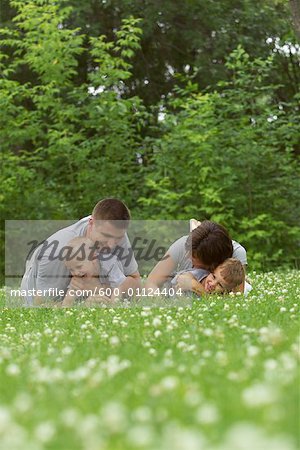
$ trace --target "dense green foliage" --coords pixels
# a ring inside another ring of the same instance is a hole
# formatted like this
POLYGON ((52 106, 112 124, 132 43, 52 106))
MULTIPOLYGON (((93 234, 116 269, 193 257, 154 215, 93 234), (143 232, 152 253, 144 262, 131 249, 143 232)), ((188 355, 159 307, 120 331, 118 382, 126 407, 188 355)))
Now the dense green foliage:
MULTIPOLYGON (((131 15, 142 19, 140 25, 143 31, 141 38, 141 46, 133 56, 132 77, 125 81, 124 89, 127 96, 137 95, 148 104, 156 104, 163 95, 167 95, 177 82, 172 73, 194 73, 195 78, 201 89, 216 85, 218 81, 226 79, 229 73, 224 64, 229 53, 240 45, 254 57, 267 57, 276 46, 275 38, 279 39, 278 44, 294 40, 291 24, 289 0, 222 0, 218 2, 214 0, 166 0, 162 2, 158 0, 145 1, 141 0, 63 0, 62 4, 73 8, 65 19, 65 25, 71 29, 80 28, 86 36, 106 35, 110 41, 114 38, 114 30, 120 28, 123 19, 131 15), (272 42, 266 43, 267 38, 273 38, 272 42)), ((280 71, 272 74, 275 79, 284 80, 285 88, 281 93, 281 99, 286 100, 298 88, 299 78, 295 73, 296 62, 292 55, 285 59, 277 52, 280 71)), ((91 66, 95 67, 86 53, 79 55, 79 65, 76 77, 80 84, 86 82, 91 66)), ((15 4, 10 0, 1 0, 0 21, 8 25, 16 10, 15 4)), ((89 39, 84 39, 84 48, 90 48, 89 39)), ((38 1, 30 1, 36 5, 48 2, 38 1)), ((20 72, 19 79, 24 79, 20 72)))
POLYGON ((253 290, 248 297, 236 296, 212 297, 195 301, 191 307, 169 307, 164 308, 134 307, 90 309, 80 308, 64 309, 4 308, 1 313, 0 337, 1 341, 0 356, 1 416, 0 429, 1 447, 6 450, 80 449, 135 450, 251 450, 256 449, 297 450, 299 393, 299 306, 296 299, 299 294, 299 271, 281 273, 253 274, 253 290))
POLYGON ((138 2, 108 2, 99 9, 95 2, 12 0, 1 13, 2 20, 0 56, 0 108, 1 176, 0 212, 4 219, 63 219, 81 217, 89 213, 98 199, 114 195, 127 202, 135 218, 211 218, 226 225, 233 236, 248 248, 251 268, 285 263, 295 264, 299 242, 297 238, 299 218, 299 173, 296 159, 299 152, 299 60, 291 45, 294 38, 289 24, 287 1, 249 2, 220 2, 217 11, 213 2, 186 2, 179 14, 177 3, 167 2, 161 15, 159 2, 148 3, 142 12, 138 2), (129 13, 144 17, 142 21, 129 17, 129 13), (160 31, 156 32, 158 17, 162 16, 160 31), (289 53, 281 47, 285 42, 290 49, 289 53), (142 57, 146 53, 147 65, 142 57))
POLYGON ((292 151, 299 144, 300 124, 298 108, 299 95, 289 104, 278 104, 276 100, 276 87, 268 81, 275 69, 273 59, 252 61, 240 46, 230 57, 226 65, 232 70, 231 81, 219 84, 219 92, 205 94, 180 90, 166 108, 167 112, 162 125, 163 136, 153 141, 153 154, 146 179, 147 195, 140 200, 146 207, 149 214, 159 217, 161 213, 161 205, 164 204, 164 213, 170 217, 206 217, 227 225, 234 237, 244 243, 248 250, 250 262, 262 266, 280 261, 285 262, 297 256, 296 240, 299 233, 299 170, 292 151))

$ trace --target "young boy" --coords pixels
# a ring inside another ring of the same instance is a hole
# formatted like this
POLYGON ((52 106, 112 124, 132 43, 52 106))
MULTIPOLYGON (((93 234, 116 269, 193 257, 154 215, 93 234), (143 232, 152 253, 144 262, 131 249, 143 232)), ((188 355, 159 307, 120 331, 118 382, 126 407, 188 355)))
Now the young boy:
POLYGON ((125 276, 118 260, 115 256, 108 255, 109 257, 99 259, 99 254, 95 249, 95 245, 91 239, 84 237, 77 237, 68 242, 67 246, 69 254, 65 261, 66 268, 68 269, 72 277, 66 294, 61 305, 62 307, 72 306, 77 297, 87 297, 84 302, 88 305, 105 301, 112 301, 113 295, 109 299, 107 295, 115 288, 121 285, 125 278, 125 276), (91 282, 90 285, 93 286, 93 279, 95 282, 95 289, 88 289, 84 293, 77 284, 76 279, 84 277, 89 278, 91 282), (103 295, 99 295, 99 280, 100 285, 103 289, 103 295), (82 295, 79 294, 81 290, 82 295))
POLYGON ((173 284, 185 291, 191 291, 199 295, 214 293, 219 293, 234 292, 244 281, 245 283, 244 295, 248 293, 251 287, 245 280, 245 272, 242 264, 237 258, 228 258, 212 272, 202 269, 193 269, 186 271, 180 272, 173 278, 172 283, 173 284))
MULTIPOLYGON (((120 200, 113 198, 106 198, 98 202, 93 209, 92 214, 67 227, 60 229, 38 245, 26 262, 26 267, 21 284, 21 290, 28 292, 24 301, 29 306, 51 300, 58 302, 62 301, 67 291, 70 280, 70 273, 65 264, 65 256, 68 242, 75 237, 88 237, 99 250, 109 249, 117 258, 124 275, 120 291, 126 293, 140 286, 141 282, 137 263, 127 234, 127 230, 131 219, 130 212, 126 205, 120 200)), ((90 278, 77 277, 78 288, 90 288, 90 278)))

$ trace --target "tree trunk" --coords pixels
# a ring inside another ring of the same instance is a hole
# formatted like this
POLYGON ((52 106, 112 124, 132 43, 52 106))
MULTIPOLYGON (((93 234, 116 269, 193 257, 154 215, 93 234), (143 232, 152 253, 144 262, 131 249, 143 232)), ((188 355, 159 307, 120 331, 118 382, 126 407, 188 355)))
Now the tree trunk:
POLYGON ((290 0, 290 5, 294 27, 295 32, 298 39, 300 40, 300 0, 290 0))

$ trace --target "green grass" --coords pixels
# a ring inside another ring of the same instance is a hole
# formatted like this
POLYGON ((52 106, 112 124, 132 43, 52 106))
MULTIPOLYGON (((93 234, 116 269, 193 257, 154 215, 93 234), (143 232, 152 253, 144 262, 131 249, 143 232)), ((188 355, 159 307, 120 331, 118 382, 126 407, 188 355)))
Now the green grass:
POLYGON ((140 449, 197 450, 296 450, 299 415, 299 332, 298 301, 300 289, 300 272, 292 271, 282 273, 252 274, 254 288, 247 298, 240 296, 213 297, 193 303, 191 307, 166 307, 162 308, 136 307, 87 309, 81 308, 65 310, 46 308, 33 309, 21 308, 2 308, 0 318, 1 330, 0 369, 1 400, 0 409, 0 449, 11 450, 45 449, 128 450, 140 449))

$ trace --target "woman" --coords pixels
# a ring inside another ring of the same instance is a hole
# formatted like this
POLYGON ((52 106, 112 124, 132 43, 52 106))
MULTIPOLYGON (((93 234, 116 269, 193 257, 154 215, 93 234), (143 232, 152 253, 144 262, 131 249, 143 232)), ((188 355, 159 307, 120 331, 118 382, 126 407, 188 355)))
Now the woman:
MULTIPOLYGON (((227 259, 232 257, 240 260, 244 267, 247 265, 247 260, 246 251, 237 241, 232 241, 226 229, 219 224, 206 220, 200 223, 193 218, 190 222, 190 234, 180 238, 172 244, 160 262, 158 262, 149 275, 146 282, 146 288, 156 290, 162 287, 166 282, 170 282, 173 277, 180 271, 189 270, 193 268, 200 268, 212 271, 227 259)), ((241 285, 240 289, 242 293, 245 287, 241 285)))

